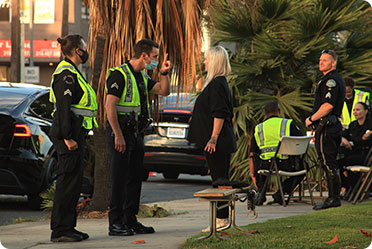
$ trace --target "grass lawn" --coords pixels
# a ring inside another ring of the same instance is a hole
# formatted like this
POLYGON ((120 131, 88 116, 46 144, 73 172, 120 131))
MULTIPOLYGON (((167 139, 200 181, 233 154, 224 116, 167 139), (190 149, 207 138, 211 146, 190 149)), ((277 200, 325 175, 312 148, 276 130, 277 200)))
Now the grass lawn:
POLYGON ((265 222, 252 224, 243 227, 246 231, 241 231, 234 229, 229 229, 224 231, 224 236, 230 237, 232 240, 220 240, 214 237, 202 240, 196 240, 201 234, 194 236, 186 241, 184 249, 203 249, 207 248, 216 249, 273 249, 281 248, 285 249, 326 248, 349 249, 354 248, 366 248, 372 243, 372 201, 367 201, 356 205, 350 205, 284 218, 269 220, 265 222), (333 243, 325 243, 332 240, 337 235, 337 242, 333 243), (365 235, 359 230, 363 230, 368 233, 365 235))

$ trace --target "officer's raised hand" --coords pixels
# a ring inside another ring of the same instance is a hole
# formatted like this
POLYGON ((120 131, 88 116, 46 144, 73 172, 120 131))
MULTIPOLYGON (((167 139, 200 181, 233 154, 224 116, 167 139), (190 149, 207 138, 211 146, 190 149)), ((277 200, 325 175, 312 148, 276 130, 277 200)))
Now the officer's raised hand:
POLYGON ((166 59, 168 59, 168 53, 165 53, 162 65, 160 71, 162 75, 165 75, 170 72, 170 70, 172 66, 170 61, 166 59))

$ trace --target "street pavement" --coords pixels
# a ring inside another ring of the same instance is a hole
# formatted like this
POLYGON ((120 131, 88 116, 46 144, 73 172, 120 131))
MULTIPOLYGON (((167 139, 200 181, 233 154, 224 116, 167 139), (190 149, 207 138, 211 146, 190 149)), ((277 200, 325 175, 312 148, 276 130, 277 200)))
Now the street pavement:
MULTIPOLYGON (((111 249, 122 248, 141 248, 164 249, 176 249, 181 248, 188 237, 198 234, 200 230, 208 226, 209 220, 209 203, 200 201, 196 198, 188 199, 155 203, 158 205, 176 214, 161 218, 140 218, 139 221, 148 226, 153 226, 157 232, 153 234, 139 235, 119 237, 120 236, 108 236, 108 223, 107 218, 92 219, 79 219, 76 229, 88 233, 91 237, 86 241, 71 243, 54 243, 50 241, 50 233, 49 220, 45 220, 34 222, 29 222, 0 226, 0 242, 5 248, 12 249, 45 249, 49 248, 58 249, 84 248, 88 249, 98 249, 107 248, 111 249), (145 243, 134 244, 135 241, 141 241, 145 243)), ((257 222, 262 222, 269 219, 285 217, 311 212, 313 211, 311 205, 302 203, 293 203, 285 207, 277 205, 263 206, 255 207, 258 214, 258 218, 250 221, 247 217, 247 204, 238 202, 236 204, 237 225, 242 226, 257 222)))

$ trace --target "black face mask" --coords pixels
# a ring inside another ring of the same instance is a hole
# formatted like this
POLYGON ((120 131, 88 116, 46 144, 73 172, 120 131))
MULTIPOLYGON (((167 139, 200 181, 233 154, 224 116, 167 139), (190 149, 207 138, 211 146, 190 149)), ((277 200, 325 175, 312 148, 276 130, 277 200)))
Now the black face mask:
POLYGON ((87 61, 89 57, 89 52, 88 54, 87 50, 83 50, 81 49, 79 50, 83 52, 83 55, 80 55, 78 54, 81 60, 82 60, 82 64, 85 64, 87 61))

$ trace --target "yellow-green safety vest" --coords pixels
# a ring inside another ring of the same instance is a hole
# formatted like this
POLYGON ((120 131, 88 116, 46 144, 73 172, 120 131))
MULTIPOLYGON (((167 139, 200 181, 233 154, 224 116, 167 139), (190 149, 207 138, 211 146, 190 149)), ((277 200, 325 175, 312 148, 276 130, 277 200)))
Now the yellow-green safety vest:
POLYGON ((353 110, 357 102, 363 102, 369 105, 368 101, 370 96, 370 93, 368 92, 361 91, 357 89, 354 89, 354 93, 355 93, 354 99, 351 111, 351 113, 350 114, 345 101, 344 103, 341 118, 340 117, 342 125, 344 128, 348 127, 349 124, 356 119, 353 113, 353 110))
MULTIPOLYGON (((125 81, 125 86, 121 97, 116 106, 119 115, 123 115, 130 114, 133 110, 139 116, 141 112, 141 106, 140 95, 137 83, 134 75, 127 64, 124 64, 114 68, 110 68, 107 73, 106 82, 106 94, 108 91, 107 80, 112 72, 116 70, 120 72, 123 76, 125 81)), ((147 86, 149 77, 144 71, 140 71, 143 78, 145 84, 146 104, 147 102, 148 115, 150 115, 150 109, 148 93, 147 86)), ((111 87, 120 87, 117 85, 111 85, 111 87)))
POLYGON ((72 64, 64 60, 62 60, 58 65, 52 76, 49 99, 49 101, 55 104, 56 100, 55 95, 53 89, 53 83, 56 76, 65 70, 69 70, 69 71, 77 76, 78 82, 80 86, 84 93, 78 104, 71 104, 71 110, 75 115, 79 115, 84 117, 82 127, 89 130, 93 128, 93 126, 98 127, 98 124, 96 120, 97 102, 96 94, 91 86, 86 82, 84 78, 72 64))
MULTIPOLYGON (((254 134, 256 142, 261 152, 260 157, 263 160, 267 160, 271 159, 274 155, 281 137, 290 135, 290 125, 293 119, 286 119, 278 117, 272 117, 261 123, 255 127, 255 132, 254 134)), ((280 159, 287 159, 289 156, 277 154, 280 159)))

